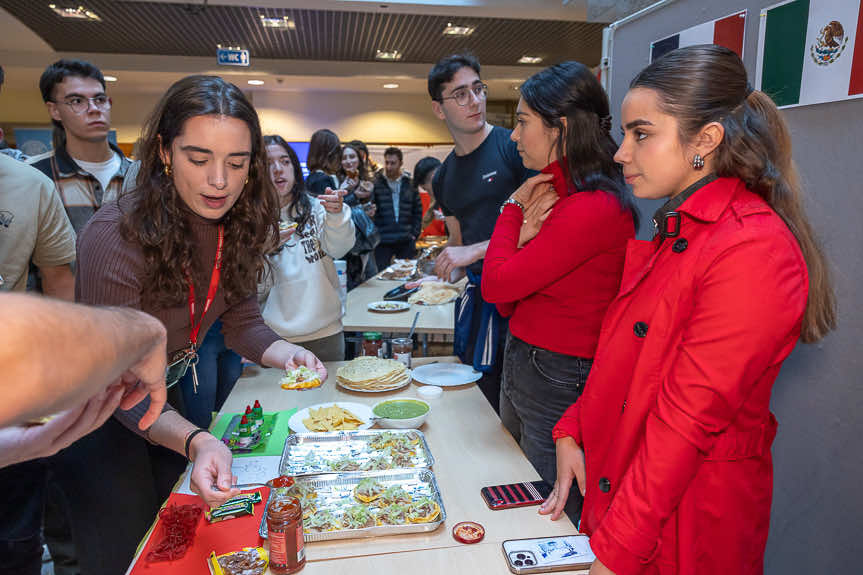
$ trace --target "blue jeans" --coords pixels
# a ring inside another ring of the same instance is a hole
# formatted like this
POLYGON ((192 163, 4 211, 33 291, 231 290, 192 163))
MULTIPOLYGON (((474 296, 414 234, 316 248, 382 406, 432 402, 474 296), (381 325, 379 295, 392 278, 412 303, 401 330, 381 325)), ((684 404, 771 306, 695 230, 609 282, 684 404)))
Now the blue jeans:
MULTIPOLYGON (((553 485, 556 479, 556 450, 552 435, 553 428, 564 412, 580 397, 593 362, 589 359, 557 353, 529 344, 509 333, 503 363, 503 374, 500 397, 500 415, 502 423, 517 441, 528 459, 545 482, 553 485)), ((574 480, 565 507, 567 515, 577 527, 583 499, 574 480)))
POLYGON ((224 337, 221 331, 222 323, 217 319, 206 334, 198 351, 199 360, 196 366, 198 381, 197 393, 195 393, 191 368, 178 383, 180 388, 184 405, 183 415, 190 421, 199 427, 208 428, 211 422, 213 412, 221 408, 242 372, 241 356, 226 347, 224 337))

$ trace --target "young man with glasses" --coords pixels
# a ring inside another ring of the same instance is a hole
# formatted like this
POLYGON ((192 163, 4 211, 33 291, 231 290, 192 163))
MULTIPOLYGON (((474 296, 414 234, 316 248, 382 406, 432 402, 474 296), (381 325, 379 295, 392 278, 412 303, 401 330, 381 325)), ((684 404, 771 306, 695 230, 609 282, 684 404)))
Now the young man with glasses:
POLYGON ((462 361, 484 373, 478 385, 495 410, 499 411, 500 378, 507 326, 493 305, 481 300, 480 285, 483 259, 501 206, 531 173, 524 168, 515 143, 510 138, 510 130, 494 126, 486 122, 487 87, 480 78, 480 63, 471 54, 456 54, 440 60, 431 70, 428 77, 428 89, 435 115, 445 122, 454 140, 454 148, 439 169, 433 181, 434 194, 444 213, 450 241, 435 262, 435 273, 444 280, 455 279, 463 268, 469 279, 468 288, 457 303, 454 348, 462 361))
POLYGON ((44 154, 30 158, 28 162, 54 180, 67 213, 76 233, 80 233, 86 223, 103 203, 117 198, 130 163, 119 148, 108 141, 111 122, 112 99, 106 94, 104 78, 100 70, 88 62, 75 60, 59 60, 46 68, 40 79, 40 90, 54 126, 54 149, 44 154))

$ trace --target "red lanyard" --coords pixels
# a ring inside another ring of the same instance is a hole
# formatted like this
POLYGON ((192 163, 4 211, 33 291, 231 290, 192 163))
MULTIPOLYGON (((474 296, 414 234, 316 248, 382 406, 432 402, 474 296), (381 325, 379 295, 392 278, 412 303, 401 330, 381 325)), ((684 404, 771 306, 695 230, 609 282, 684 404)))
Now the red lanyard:
POLYGON ((223 225, 218 225, 218 240, 215 260, 205 304, 199 321, 195 324, 195 297, 194 286, 190 275, 187 274, 187 280, 189 287, 190 331, 190 342, 193 349, 196 348, 198 335, 205 315, 210 307, 215 297, 219 284, 224 233, 224 229, 223 225))

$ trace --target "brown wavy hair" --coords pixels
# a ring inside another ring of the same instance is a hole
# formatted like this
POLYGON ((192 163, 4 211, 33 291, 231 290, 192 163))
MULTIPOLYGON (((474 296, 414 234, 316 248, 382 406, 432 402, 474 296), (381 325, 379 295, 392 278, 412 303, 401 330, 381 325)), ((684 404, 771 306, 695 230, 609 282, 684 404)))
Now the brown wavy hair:
POLYGON ((807 265, 809 278, 808 300, 802 326, 801 341, 813 344, 837 326, 836 302, 829 265, 804 209, 802 187, 793 161, 790 132, 781 113, 768 95, 750 88, 743 63, 734 51, 716 45, 702 45, 683 48, 670 52, 647 67, 632 80, 630 88, 647 88, 658 94, 664 112, 675 117, 679 123, 681 142, 689 142, 707 123, 720 122, 724 128, 724 138, 715 151, 714 168, 719 177, 735 177, 744 182, 748 189, 762 197, 784 221, 798 242, 807 265))
POLYGON ((255 293, 256 285, 268 268, 265 254, 277 243, 279 208, 277 194, 271 183, 258 115, 239 88, 217 76, 193 75, 178 81, 169 88, 145 124, 140 152, 140 166, 132 196, 132 208, 124 212, 121 229, 124 238, 142 246, 147 270, 144 280, 144 302, 161 307, 171 307, 180 304, 187 294, 186 274, 201 276, 187 219, 188 209, 175 188, 172 176, 166 175, 160 149, 169 150, 188 119, 205 115, 220 115, 239 119, 245 122, 251 134, 251 152, 248 180, 236 202, 222 219, 225 229, 222 281, 226 301, 234 302, 255 293))

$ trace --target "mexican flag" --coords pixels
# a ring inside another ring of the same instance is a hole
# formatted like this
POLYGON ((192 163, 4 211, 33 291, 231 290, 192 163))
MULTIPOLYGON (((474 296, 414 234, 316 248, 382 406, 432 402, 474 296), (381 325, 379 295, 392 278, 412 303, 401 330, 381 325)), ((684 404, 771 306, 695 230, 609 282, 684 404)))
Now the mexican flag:
POLYGON ((821 103, 863 96, 863 40, 856 42, 857 37, 863 33, 863 12, 860 0, 791 0, 762 10, 759 32, 758 56, 756 74, 756 87, 771 96, 778 106, 803 105, 821 103))
POLYGON ((746 17, 746 9, 722 18, 691 27, 676 34, 651 43, 651 55, 650 62, 654 61, 669 51, 688 46, 704 44, 715 44, 731 49, 742 58, 746 17))

